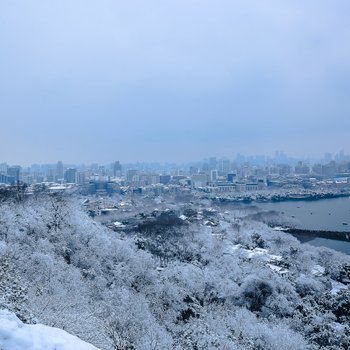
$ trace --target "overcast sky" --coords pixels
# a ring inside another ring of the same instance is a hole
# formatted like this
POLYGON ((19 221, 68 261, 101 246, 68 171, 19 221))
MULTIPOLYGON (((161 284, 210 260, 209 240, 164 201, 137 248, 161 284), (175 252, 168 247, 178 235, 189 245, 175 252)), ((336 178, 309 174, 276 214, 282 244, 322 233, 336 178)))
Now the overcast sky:
POLYGON ((350 154, 350 0, 142 0, 56 0, 1 0, 0 5, 0 122, 1 133, 0 161, 23 164, 51 162, 107 162, 117 159, 123 161, 180 161, 197 160, 211 155, 232 157, 238 152, 249 154, 272 154, 278 149, 294 156, 320 155, 327 151, 336 152, 343 149, 350 154))

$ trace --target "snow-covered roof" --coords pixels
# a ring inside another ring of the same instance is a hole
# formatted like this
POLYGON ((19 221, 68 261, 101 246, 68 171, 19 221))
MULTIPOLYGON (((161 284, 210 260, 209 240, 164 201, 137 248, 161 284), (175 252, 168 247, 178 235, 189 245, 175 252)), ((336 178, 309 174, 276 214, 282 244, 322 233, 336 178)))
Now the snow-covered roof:
POLYGON ((51 186, 49 189, 53 191, 57 191, 62 190, 62 191, 67 189, 67 186, 61 185, 57 185, 55 186, 51 186))

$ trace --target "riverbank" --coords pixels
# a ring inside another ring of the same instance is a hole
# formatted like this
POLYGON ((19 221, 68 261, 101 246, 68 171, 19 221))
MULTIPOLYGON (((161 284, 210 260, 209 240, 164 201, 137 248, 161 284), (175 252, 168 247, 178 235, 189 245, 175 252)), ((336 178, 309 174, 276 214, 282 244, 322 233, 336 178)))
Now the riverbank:
POLYGON ((332 199, 337 198, 350 197, 350 188, 339 190, 332 190, 326 191, 322 190, 312 191, 308 190, 294 191, 267 191, 265 190, 260 192, 246 193, 231 193, 224 196, 203 196, 203 198, 212 200, 215 204, 236 203, 250 203, 254 202, 259 203, 277 202, 296 201, 314 201, 326 199, 332 199))
POLYGON ((311 240, 317 238, 321 238, 334 240, 341 241, 350 242, 350 232, 333 231, 311 230, 301 229, 290 228, 286 228, 281 230, 294 236, 299 239, 303 243, 311 240))

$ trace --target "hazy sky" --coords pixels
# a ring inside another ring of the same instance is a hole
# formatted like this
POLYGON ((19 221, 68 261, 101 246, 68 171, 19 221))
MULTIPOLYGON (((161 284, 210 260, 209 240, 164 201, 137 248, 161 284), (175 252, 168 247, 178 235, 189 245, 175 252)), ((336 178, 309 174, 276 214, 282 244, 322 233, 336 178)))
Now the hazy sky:
POLYGON ((0 162, 27 164, 34 162, 106 162, 118 159, 122 161, 179 161, 196 160, 208 156, 233 156, 238 152, 249 154, 272 153, 278 149, 295 156, 319 155, 328 150, 333 152, 343 149, 350 154, 350 0, 142 0, 59 0, 0 0, 0 119, 1 135, 0 162))

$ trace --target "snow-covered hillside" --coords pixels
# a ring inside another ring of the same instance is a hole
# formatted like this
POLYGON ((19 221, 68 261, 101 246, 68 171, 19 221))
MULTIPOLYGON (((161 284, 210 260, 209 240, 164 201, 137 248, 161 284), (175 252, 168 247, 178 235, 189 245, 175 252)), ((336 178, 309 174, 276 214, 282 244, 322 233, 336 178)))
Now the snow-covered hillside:
POLYGON ((97 348, 64 331, 60 329, 39 324, 29 325, 22 323, 16 316, 16 315, 6 310, 0 310, 0 349, 3 350, 97 350, 97 348))
POLYGON ((250 211, 197 199, 165 197, 160 202, 148 197, 89 198, 89 207, 81 206, 82 198, 74 196, 60 196, 43 193, 20 200, 16 197, 0 200, 0 310, 8 310, 14 314, 5 313, 0 320, 2 341, 0 350, 45 349, 93 349, 89 344, 104 350, 126 349, 145 350, 165 349, 176 350, 208 349, 267 350, 329 350, 350 348, 350 257, 328 249, 303 245, 287 233, 273 230, 265 224, 247 217, 250 211), (118 209, 102 215, 97 214, 102 207, 118 209), (63 330, 79 338, 72 337, 56 328, 63 330), (37 322, 54 328, 32 324, 37 322))

